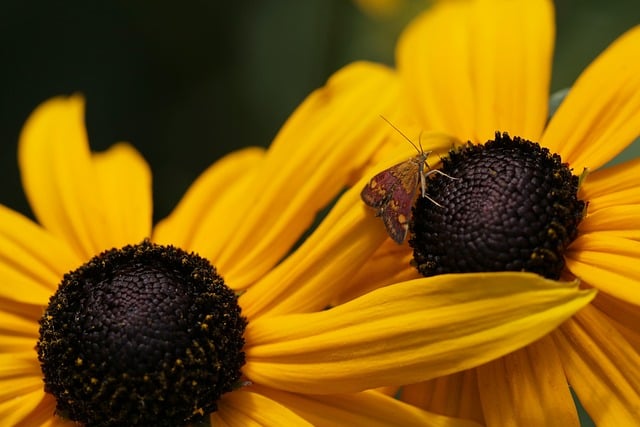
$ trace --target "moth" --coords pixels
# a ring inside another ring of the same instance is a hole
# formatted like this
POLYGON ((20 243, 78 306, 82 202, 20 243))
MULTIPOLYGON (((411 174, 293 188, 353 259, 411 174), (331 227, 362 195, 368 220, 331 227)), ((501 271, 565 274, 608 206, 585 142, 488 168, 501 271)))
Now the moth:
POLYGON ((403 133, 385 118, 381 117, 386 121, 408 141, 417 150, 418 154, 381 172, 374 176, 361 192, 361 199, 369 206, 377 210, 376 215, 382 218, 387 232, 394 241, 399 244, 403 243, 407 235, 413 207, 419 185, 422 197, 425 197, 438 206, 443 207, 426 194, 427 185, 426 181, 428 176, 435 173, 446 174, 436 169, 430 169, 426 159, 432 151, 424 151, 420 142, 417 146, 403 133))

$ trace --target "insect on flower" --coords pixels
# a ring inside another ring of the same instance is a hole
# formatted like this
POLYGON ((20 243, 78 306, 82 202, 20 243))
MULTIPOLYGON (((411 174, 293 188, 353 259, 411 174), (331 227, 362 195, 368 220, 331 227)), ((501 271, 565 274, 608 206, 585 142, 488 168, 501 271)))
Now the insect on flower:
POLYGON ((397 244, 402 244, 407 235, 411 214, 419 184, 421 191, 421 196, 425 197, 438 206, 443 207, 426 194, 426 178, 435 173, 439 173, 450 178, 455 179, 437 169, 430 169, 426 159, 432 151, 424 151, 420 141, 417 145, 387 119, 383 117, 382 118, 399 133, 417 150, 418 154, 381 172, 374 176, 361 192, 361 198, 368 206, 377 209, 377 216, 381 217, 389 235, 397 244))

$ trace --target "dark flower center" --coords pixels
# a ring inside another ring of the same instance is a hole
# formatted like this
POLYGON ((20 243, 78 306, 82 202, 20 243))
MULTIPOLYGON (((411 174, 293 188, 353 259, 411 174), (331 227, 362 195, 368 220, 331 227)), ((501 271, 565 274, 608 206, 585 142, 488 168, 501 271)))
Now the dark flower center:
POLYGON ((226 285, 207 260, 171 246, 161 246, 146 242, 104 252, 76 270, 65 275, 57 291, 52 297, 40 323, 40 338, 37 345, 46 391, 55 396, 59 415, 92 426, 176 426, 198 421, 217 408, 217 402, 221 395, 232 390, 239 380, 244 362, 243 337, 246 321, 241 315, 236 296, 226 285))
POLYGON ((440 174, 432 174, 428 187, 428 195, 442 206, 438 206, 421 196, 414 207, 410 243, 414 250, 414 264, 423 276, 450 273, 507 271, 528 271, 553 279, 558 279, 564 266, 563 252, 577 236, 577 228, 584 214, 586 203, 577 198, 578 179, 561 159, 536 143, 497 133, 495 139, 482 145, 467 145, 450 153, 442 162, 442 171, 456 180, 440 174))

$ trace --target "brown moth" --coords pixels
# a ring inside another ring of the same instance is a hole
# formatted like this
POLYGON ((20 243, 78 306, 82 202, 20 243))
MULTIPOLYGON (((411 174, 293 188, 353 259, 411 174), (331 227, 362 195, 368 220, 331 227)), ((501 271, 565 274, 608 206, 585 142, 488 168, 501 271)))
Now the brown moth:
POLYGON ((443 173, 436 169, 431 170, 427 162, 430 151, 425 152, 420 143, 417 147, 409 138, 385 118, 381 117, 388 123, 416 148, 418 154, 381 172, 374 176, 361 192, 361 199, 369 206, 377 210, 377 216, 381 217, 389 235, 396 243, 402 244, 406 237, 417 191, 420 184, 421 196, 427 198, 437 205, 442 206, 426 194, 426 178, 433 173, 443 173))

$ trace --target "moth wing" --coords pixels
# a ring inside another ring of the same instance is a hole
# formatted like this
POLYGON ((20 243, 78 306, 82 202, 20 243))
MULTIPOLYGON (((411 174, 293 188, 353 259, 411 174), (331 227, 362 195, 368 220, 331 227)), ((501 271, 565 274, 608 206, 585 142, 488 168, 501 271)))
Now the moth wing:
POLYGON ((402 244, 406 237, 412 213, 412 209, 420 179, 418 168, 410 164, 403 164, 399 170, 394 171, 397 179, 397 184, 392 190, 390 198, 387 204, 382 207, 380 213, 389 236, 398 244, 402 244))
POLYGON ((369 206, 377 209, 382 208, 391 200, 394 190, 399 184, 398 180, 392 172, 402 164, 398 164, 375 175, 363 189, 361 192, 361 199, 369 206))
POLYGON ((411 219, 411 213, 420 181, 420 163, 415 159, 411 159, 394 167, 389 170, 396 183, 391 192, 388 203, 384 205, 381 209, 380 215, 389 235, 396 243, 401 244, 407 236, 409 228, 409 222, 411 219))

